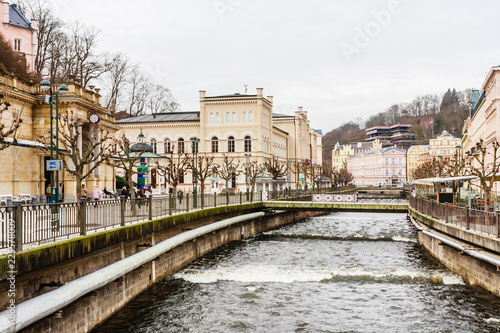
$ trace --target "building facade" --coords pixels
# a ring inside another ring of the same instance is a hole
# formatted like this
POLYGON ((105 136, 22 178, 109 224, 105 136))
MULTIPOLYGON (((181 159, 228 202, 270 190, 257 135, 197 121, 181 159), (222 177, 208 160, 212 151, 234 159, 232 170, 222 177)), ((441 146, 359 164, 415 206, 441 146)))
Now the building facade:
POLYGON ((365 152, 373 150, 382 149, 382 143, 378 138, 370 142, 361 142, 349 144, 341 145, 338 141, 337 143, 332 151, 332 167, 336 170, 340 170, 344 168, 347 163, 348 156, 356 154, 361 152, 365 152))
POLYGON ((389 147, 350 155, 347 160, 347 169, 354 177, 353 183, 357 186, 402 186, 406 179, 406 151, 395 147, 389 147))
POLYGON ((407 180, 409 181, 413 180, 413 171, 417 168, 424 163, 429 160, 429 145, 420 145, 416 146, 412 146, 408 148, 407 153, 407 180))
POLYGON ((412 128, 412 124, 397 124, 390 126, 377 126, 366 129, 367 142, 371 142, 377 139, 382 143, 383 147, 395 146, 401 149, 408 149, 415 141, 415 135, 411 132, 412 128))
POLYGON ((461 148, 461 143, 462 139, 458 136, 450 133, 446 131, 444 131, 435 138, 429 140, 429 158, 437 158, 440 156, 443 158, 451 158, 459 152, 461 148))
POLYGON ((16 4, 11 4, 7 1, 0 1, 3 13, 2 22, 0 26, 0 32, 9 43, 11 43, 13 50, 21 55, 21 57, 25 59, 29 72, 34 70, 37 44, 38 24, 37 20, 28 20, 20 11, 16 4))
MULTIPOLYGON (((300 108, 291 115, 273 113, 273 96, 264 96, 262 88, 258 88, 256 95, 237 94, 217 96, 207 96, 205 91, 200 91, 200 111, 163 113, 143 115, 119 120, 116 122, 130 142, 134 142, 141 131, 145 135, 147 143, 153 146, 155 152, 160 155, 171 151, 175 154, 183 153, 192 154, 192 138, 199 139, 198 155, 213 156, 217 164, 221 165, 224 154, 238 161, 238 175, 228 186, 241 190, 246 189, 245 163, 250 161, 262 164, 269 158, 275 156, 286 165, 289 170, 286 181, 282 186, 296 188, 298 175, 292 174, 290 163, 296 160, 311 160, 315 164, 322 164, 321 132, 310 128, 307 112, 300 108)), ((204 193, 217 192, 226 186, 223 180, 212 177, 211 181, 197 186, 204 186, 204 193)), ((193 185, 192 173, 190 170, 179 186, 184 192, 191 192, 193 185)), ((164 179, 158 179, 152 186, 159 187, 164 183, 164 179)))
MULTIPOLYGON (((491 168, 493 160, 492 154, 493 152, 493 142, 500 142, 500 114, 497 110, 500 106, 500 89, 496 82, 500 80, 500 66, 496 66, 491 68, 484 81, 481 90, 474 90, 470 99, 470 115, 465 125, 466 131, 463 150, 465 157, 465 152, 471 152, 481 139, 486 146, 489 153, 486 158, 486 163, 491 168)), ((499 194, 500 188, 499 182, 495 182, 493 189, 494 193, 499 194)))
MULTIPOLYGON (((9 108, 2 114, 2 124, 9 124, 19 113, 22 120, 21 125, 16 134, 17 142, 0 151, 0 195, 11 196, 27 195, 44 197, 46 188, 50 181, 50 173, 46 167, 46 162, 49 158, 48 153, 39 148, 42 144, 38 142, 41 135, 48 135, 50 124, 50 106, 45 104, 46 96, 37 84, 23 82, 9 76, 0 76, 0 83, 2 87, 2 101, 10 104, 9 108)), ((101 119, 100 123, 103 128, 111 133, 117 132, 117 127, 114 123, 114 116, 106 109, 100 106, 100 96, 97 92, 88 90, 73 82, 67 82, 69 91, 65 96, 59 95, 59 116, 69 111, 74 112, 83 122, 80 132, 85 137, 90 125, 88 118, 89 112, 99 113, 101 119)), ((88 188, 93 188, 96 184, 101 190, 105 186, 109 189, 113 189, 115 184, 113 168, 101 164, 84 182, 88 188)), ((77 192, 75 178, 65 171, 59 171, 59 183, 60 198, 64 195, 65 201, 75 200, 77 192)), ((53 86, 54 92, 57 87, 53 86)))

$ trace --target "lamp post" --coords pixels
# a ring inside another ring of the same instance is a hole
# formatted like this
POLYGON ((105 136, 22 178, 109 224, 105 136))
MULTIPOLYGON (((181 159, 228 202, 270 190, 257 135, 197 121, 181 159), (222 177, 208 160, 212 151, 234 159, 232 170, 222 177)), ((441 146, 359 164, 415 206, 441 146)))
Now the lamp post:
POLYGON ((51 175, 51 203, 59 203, 59 176, 58 171, 62 169, 61 166, 61 162, 59 162, 59 152, 58 129, 59 125, 58 118, 58 114, 59 94, 66 94, 69 90, 67 85, 62 84, 56 91, 56 105, 55 118, 53 115, 53 94, 52 87, 51 83, 47 80, 43 80, 40 84, 41 91, 49 91, 50 117, 50 158, 52 162, 54 157, 53 150, 54 152, 53 133, 53 120, 55 120, 55 130, 56 134, 55 143, 55 156, 56 162, 54 168, 49 168, 54 172, 51 175))
POLYGON ((248 202, 249 200, 249 184, 250 160, 251 154, 245 154, 246 162, 246 174, 245 172, 246 180, 246 198, 248 202))
POLYGON ((192 173, 193 181, 193 208, 197 208, 197 181, 198 183, 197 174, 197 161, 198 145, 199 139, 194 137, 191 137, 190 139, 192 143, 193 163, 192 173))

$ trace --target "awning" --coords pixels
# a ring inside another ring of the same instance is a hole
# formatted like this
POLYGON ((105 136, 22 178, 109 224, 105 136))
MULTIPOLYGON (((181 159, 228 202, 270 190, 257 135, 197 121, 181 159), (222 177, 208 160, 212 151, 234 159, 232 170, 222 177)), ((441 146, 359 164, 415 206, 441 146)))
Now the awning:
POLYGON ((437 177, 422 179, 417 179, 412 181, 412 184, 423 185, 433 186, 436 183, 447 182, 458 181, 474 179, 478 178, 477 176, 469 175, 463 175, 465 176, 449 177, 437 177))

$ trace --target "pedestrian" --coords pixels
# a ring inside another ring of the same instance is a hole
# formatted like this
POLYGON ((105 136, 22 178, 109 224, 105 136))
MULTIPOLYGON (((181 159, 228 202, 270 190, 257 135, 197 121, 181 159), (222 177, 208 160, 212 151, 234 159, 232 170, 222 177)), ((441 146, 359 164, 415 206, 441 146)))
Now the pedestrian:
POLYGON ((123 186, 121 190, 120 195, 126 197, 124 198, 128 198, 128 191, 126 187, 127 186, 123 186))
POLYGON ((85 184, 82 184, 81 193, 81 201, 86 201, 87 197, 87 187, 86 189, 85 184))
POLYGON ((50 203, 51 199, 51 184, 49 183, 46 188, 46 195, 47 203, 50 203))
POLYGON ((152 192, 151 187, 147 187, 145 191, 145 194, 146 198, 152 197, 152 192))
POLYGON ((177 194, 179 199, 179 204, 183 203, 182 202, 183 195, 183 191, 181 190, 179 190, 177 194))
POLYGON ((101 193, 97 185, 96 185, 94 189, 93 190, 92 195, 94 200, 97 201, 98 201, 101 196, 101 193))
POLYGON ((112 193, 107 190, 106 185, 103 190, 104 195, 111 197, 113 196, 112 193))

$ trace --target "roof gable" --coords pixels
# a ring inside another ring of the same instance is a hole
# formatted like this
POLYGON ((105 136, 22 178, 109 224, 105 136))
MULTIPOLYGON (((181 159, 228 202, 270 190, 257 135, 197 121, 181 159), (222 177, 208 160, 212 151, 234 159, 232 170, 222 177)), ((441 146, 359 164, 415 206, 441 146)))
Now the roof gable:
POLYGON ((24 28, 31 29, 31 22, 27 20, 25 16, 18 9, 16 4, 11 4, 9 7, 9 24, 19 27, 24 28))

